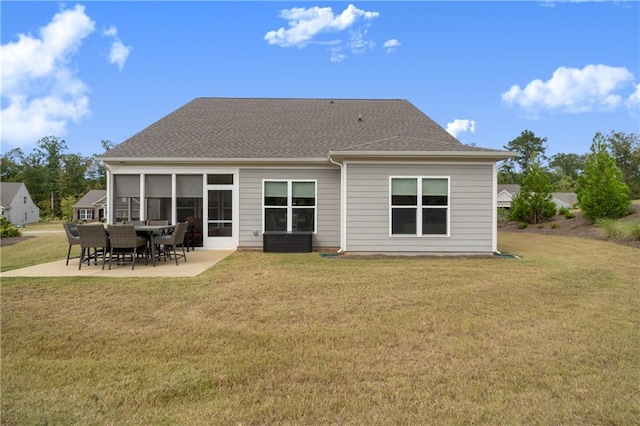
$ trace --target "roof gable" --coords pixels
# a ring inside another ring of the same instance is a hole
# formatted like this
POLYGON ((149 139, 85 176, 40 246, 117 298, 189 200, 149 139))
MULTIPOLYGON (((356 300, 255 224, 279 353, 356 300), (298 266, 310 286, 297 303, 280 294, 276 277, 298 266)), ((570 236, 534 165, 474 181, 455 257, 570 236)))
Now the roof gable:
POLYGON ((91 208, 98 204, 106 204, 106 200, 107 192, 106 190, 98 190, 94 189, 87 192, 73 207, 79 208, 84 207, 91 208))
POLYGON ((326 159, 330 151, 469 151, 483 150, 463 145, 440 126, 406 100, 334 99, 281 99, 197 98, 118 145, 100 157, 107 161, 114 158, 257 159, 326 159))
POLYGON ((20 190, 24 185, 24 183, 18 182, 0 182, 0 205, 5 208, 9 208, 20 190))

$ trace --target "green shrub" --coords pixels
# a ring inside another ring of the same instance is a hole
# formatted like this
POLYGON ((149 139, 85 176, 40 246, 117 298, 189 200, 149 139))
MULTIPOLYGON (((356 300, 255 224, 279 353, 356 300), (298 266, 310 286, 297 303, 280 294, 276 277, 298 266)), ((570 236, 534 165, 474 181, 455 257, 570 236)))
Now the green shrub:
POLYGON ((631 222, 627 224, 628 230, 632 238, 632 240, 639 241, 640 241, 640 221, 635 221, 637 222, 631 222))
POLYGON ((6 217, 2 216, 0 219, 0 237, 4 238, 5 237, 17 237, 21 236, 21 231, 13 225, 11 223, 6 217))
POLYGON ((585 217, 593 222, 599 219, 617 219, 627 214, 631 203, 629 197, 629 189, 624 182, 622 173, 615 164, 615 160, 608 154, 606 139, 599 133, 595 134, 591 147, 591 152, 588 156, 583 172, 578 179, 576 190, 579 205, 585 217))
POLYGON ((600 232, 608 239, 620 241, 640 241, 640 221, 632 222, 622 222, 618 220, 608 219, 601 219, 596 221, 596 225, 600 228, 600 232))
POLYGON ((568 212, 564 214, 564 215, 566 219, 571 219, 576 217, 575 214, 570 211, 566 211, 568 212))
POLYGON ((552 197, 551 193, 552 189, 549 177, 544 171, 538 160, 536 160, 531 163, 526 175, 523 179, 520 191, 512 200, 510 212, 510 219, 533 224, 541 223, 556 215, 556 205, 551 201, 552 197))
POLYGON ((555 229, 558 228, 558 224, 556 223, 551 223, 550 226, 551 229, 555 229))
POLYGON ((524 229, 528 227, 528 223, 524 222, 522 222, 518 224, 517 228, 520 229, 524 229))
POLYGON ((501 207, 500 206, 497 210, 497 220, 498 222, 502 222, 508 220, 509 216, 509 209, 501 207))
POLYGON ((563 215, 565 215, 569 213, 569 209, 566 208, 566 207, 562 207, 558 210, 558 214, 563 215))

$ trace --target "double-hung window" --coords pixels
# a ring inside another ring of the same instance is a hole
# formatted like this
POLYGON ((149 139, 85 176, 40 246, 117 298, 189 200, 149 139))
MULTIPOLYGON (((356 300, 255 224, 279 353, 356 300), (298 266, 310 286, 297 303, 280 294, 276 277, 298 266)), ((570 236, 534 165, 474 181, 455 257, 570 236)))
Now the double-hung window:
POLYGON ((279 180, 264 180, 263 185, 263 204, 264 218, 263 227, 264 231, 301 232, 316 232, 317 181, 279 180))
POLYGON ((78 219, 81 220, 93 220, 93 210, 91 209, 80 209, 79 212, 78 219))
POLYGON ((449 177, 391 177, 390 182, 390 234, 396 236, 449 236, 449 214, 450 210, 449 201, 449 177))

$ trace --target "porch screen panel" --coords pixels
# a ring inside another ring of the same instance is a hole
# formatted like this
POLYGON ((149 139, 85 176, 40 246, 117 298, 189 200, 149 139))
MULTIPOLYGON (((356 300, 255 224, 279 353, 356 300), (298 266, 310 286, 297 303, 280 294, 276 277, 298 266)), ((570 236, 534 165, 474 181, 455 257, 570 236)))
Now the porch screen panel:
POLYGON ((145 175, 145 194, 147 198, 171 198, 171 175, 145 175))
POLYGON ((140 175, 114 175, 115 197, 140 197, 140 175))
POLYGON ((202 198, 203 190, 203 180, 202 175, 176 175, 177 197, 187 197, 202 198))

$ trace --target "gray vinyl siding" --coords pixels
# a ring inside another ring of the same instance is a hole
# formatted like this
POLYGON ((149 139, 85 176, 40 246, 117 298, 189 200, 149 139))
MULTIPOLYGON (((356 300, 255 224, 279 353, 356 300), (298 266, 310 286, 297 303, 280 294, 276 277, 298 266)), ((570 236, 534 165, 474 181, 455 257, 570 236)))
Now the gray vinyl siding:
POLYGON ((488 253, 492 251, 493 233, 493 164, 407 164, 403 165, 385 164, 369 164, 347 163, 347 233, 346 252, 365 252, 488 253), (391 176, 446 176, 450 178, 450 237, 442 236, 425 237, 409 236, 389 236, 390 213, 389 206, 389 180, 391 176))
POLYGON ((318 248, 339 247, 340 243, 340 168, 308 169, 283 169, 267 168, 263 169, 243 168, 239 170, 239 247, 262 247, 262 185, 263 179, 285 180, 293 180, 308 179, 317 181, 317 232, 313 237, 313 247, 318 248), (258 231, 258 236, 254 235, 254 231, 258 231))

